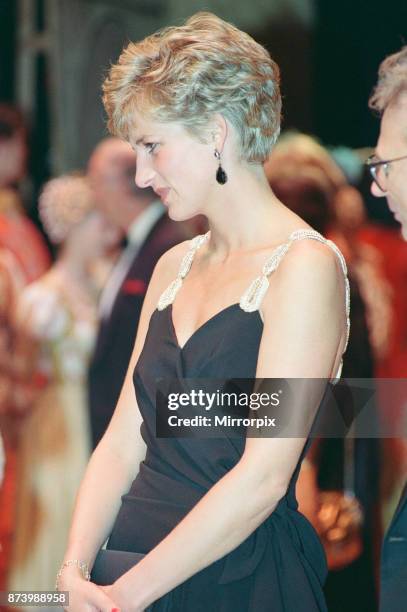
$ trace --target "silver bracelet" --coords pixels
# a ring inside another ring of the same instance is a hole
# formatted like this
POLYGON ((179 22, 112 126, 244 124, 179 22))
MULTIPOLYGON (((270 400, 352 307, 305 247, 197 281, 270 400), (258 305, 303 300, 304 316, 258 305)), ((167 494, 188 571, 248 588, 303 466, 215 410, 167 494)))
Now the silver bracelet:
POLYGON ((70 566, 74 566, 78 567, 81 572, 84 579, 88 581, 90 580, 90 576, 89 567, 87 563, 83 561, 76 559, 72 559, 64 562, 60 568, 58 572, 56 577, 55 590, 59 590, 58 584, 64 568, 70 566))

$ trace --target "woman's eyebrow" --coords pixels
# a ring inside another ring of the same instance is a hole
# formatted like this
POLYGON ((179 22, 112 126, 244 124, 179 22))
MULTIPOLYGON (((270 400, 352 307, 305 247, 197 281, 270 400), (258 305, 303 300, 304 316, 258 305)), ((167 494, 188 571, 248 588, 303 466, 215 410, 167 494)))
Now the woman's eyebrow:
POLYGON ((144 142, 145 141, 152 138, 151 137, 151 136, 146 135, 148 136, 144 136, 140 137, 137 141, 136 139, 136 145, 137 145, 144 142))

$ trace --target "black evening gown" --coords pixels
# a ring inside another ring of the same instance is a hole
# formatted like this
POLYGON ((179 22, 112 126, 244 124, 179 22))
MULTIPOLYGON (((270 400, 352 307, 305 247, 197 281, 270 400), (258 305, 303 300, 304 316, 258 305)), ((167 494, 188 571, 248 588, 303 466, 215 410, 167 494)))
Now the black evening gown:
MULTIPOLYGON (((139 408, 143 418, 141 432, 147 446, 147 455, 128 493, 122 497, 122 503, 107 546, 111 549, 147 553, 171 531, 216 482, 235 466, 244 451, 244 438, 156 438, 155 430, 156 379, 198 378, 217 379, 254 378, 263 326, 259 311, 247 312, 235 304, 222 310, 198 329, 181 349, 178 343, 172 321, 172 306, 153 312, 142 352, 134 372, 134 384, 139 408)), ((312 526, 297 509, 295 487, 301 463, 301 456, 285 495, 267 520, 234 550, 187 580, 152 604, 147 610, 154 612, 319 612, 327 610, 322 588, 327 572, 325 555, 318 537, 312 526)))

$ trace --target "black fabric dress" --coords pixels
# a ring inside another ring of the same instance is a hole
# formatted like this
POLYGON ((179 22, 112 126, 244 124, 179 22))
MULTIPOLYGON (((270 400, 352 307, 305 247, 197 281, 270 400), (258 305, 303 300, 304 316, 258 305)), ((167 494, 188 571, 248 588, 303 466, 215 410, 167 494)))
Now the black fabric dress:
MULTIPOLYGON (((128 493, 122 497, 122 503, 107 546, 111 549, 147 553, 171 531, 216 482, 226 474, 242 458, 244 438, 157 438, 155 434, 156 381, 161 378, 168 379, 200 378, 212 379, 254 378, 263 326, 259 311, 246 312, 236 303, 222 310, 199 328, 181 349, 173 325, 171 305, 153 313, 142 352, 134 372, 134 382, 138 405, 143 418, 141 433, 147 445, 147 454, 128 493)), ((193 576, 147 608, 154 612, 319 612, 327 610, 322 589, 327 573, 325 554, 318 536, 309 522, 297 509, 295 487, 301 463, 301 456, 286 493, 268 519, 233 551, 193 576)))

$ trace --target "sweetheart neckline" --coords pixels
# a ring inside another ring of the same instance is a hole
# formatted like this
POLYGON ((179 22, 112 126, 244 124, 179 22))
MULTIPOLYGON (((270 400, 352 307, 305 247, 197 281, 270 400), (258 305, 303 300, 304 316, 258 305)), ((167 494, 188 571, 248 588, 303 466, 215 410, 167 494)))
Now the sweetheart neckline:
MULTIPOLYGON (((213 315, 203 323, 193 332, 182 346, 180 345, 173 321, 172 310, 172 303, 168 305, 164 311, 167 311, 167 318, 173 339, 179 351, 182 353, 194 338, 205 328, 219 318, 225 313, 237 307, 246 315, 257 315, 258 319, 263 327, 264 324, 261 316, 259 310, 257 310, 250 312, 245 311, 241 308, 239 301, 229 305, 219 311, 213 315)), ((338 373, 330 379, 331 382, 338 381, 338 373)), ((342 362, 337 371, 340 372, 342 368, 342 362)), ((156 313, 161 311, 156 309, 156 313)))
POLYGON ((242 309, 239 302, 234 303, 229 305, 220 310, 209 318, 196 329, 183 344, 182 347, 179 342, 173 319, 172 304, 169 304, 166 309, 168 312, 167 316, 169 321, 169 324, 173 338, 179 350, 183 352, 184 350, 195 337, 197 335, 205 328, 216 320, 222 315, 227 312, 237 307, 242 312, 246 315, 255 314, 257 313, 259 320, 263 326, 263 322, 260 315, 258 310, 251 312, 247 312, 242 309))

